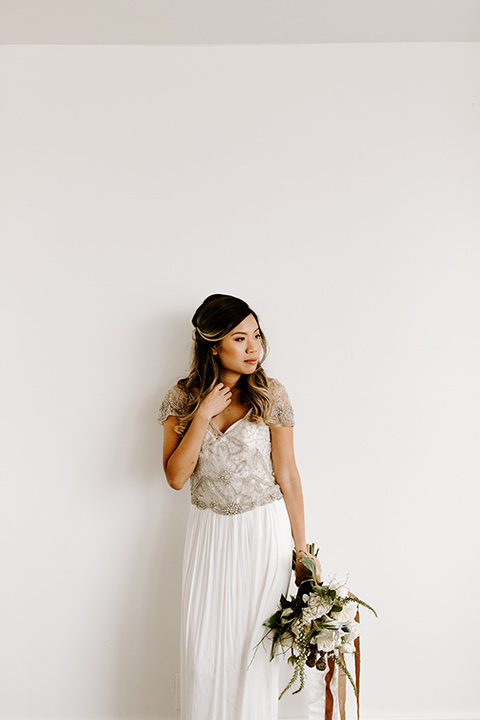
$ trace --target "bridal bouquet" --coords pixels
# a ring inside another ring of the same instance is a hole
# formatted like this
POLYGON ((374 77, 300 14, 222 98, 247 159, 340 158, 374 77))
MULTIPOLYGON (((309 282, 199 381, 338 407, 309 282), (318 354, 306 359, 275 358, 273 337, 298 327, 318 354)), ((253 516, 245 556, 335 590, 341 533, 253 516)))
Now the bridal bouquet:
MULTIPOLYGON (((333 662, 341 668, 351 683, 357 696, 357 688, 344 662, 344 654, 357 652, 360 629, 358 605, 365 606, 376 615, 375 610, 357 597, 350 593, 344 581, 335 579, 317 584, 315 563, 312 558, 303 557, 298 559, 310 571, 310 575, 301 582, 296 595, 288 599, 282 594, 279 609, 264 624, 268 629, 261 642, 270 636, 272 642, 270 658, 272 660, 278 653, 289 654, 288 661, 294 668, 293 676, 281 694, 280 699, 298 679, 301 685, 293 694, 300 692, 305 684, 305 666, 314 667, 321 671, 325 670, 328 663, 334 667, 333 662)), ((314 553, 314 546, 310 545, 309 552, 314 553)))

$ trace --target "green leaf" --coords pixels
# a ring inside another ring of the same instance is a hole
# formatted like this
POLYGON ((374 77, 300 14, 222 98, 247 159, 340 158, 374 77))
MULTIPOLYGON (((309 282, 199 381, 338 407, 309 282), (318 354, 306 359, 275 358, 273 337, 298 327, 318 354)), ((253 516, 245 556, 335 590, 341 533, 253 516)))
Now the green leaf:
POLYGON ((280 628, 281 626, 281 613, 279 612, 272 616, 263 623, 264 626, 269 628, 272 629, 280 628))
POLYGON ((308 569, 309 569, 312 574, 312 577, 315 578, 316 576, 316 566, 314 560, 308 557, 302 557, 298 559, 300 563, 301 563, 308 569))

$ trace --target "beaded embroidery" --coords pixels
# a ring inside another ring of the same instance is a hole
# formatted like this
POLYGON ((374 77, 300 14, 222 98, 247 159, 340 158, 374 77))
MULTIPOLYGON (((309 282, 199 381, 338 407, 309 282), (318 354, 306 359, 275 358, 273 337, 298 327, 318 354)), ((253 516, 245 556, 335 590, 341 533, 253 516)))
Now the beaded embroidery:
MULTIPOLYGON (((222 433, 211 424, 205 436, 196 466, 190 478, 191 503, 203 509, 209 508, 218 513, 226 515, 240 514, 282 498, 282 492, 274 477, 271 455, 271 437, 268 425, 294 425, 293 411, 286 391, 283 385, 274 379, 269 379, 270 392, 272 393, 272 408, 267 421, 252 422, 248 420, 249 413, 222 433)), ((175 386, 168 391, 159 411, 159 422, 164 422, 169 415, 181 416, 186 400, 185 391, 175 386)))

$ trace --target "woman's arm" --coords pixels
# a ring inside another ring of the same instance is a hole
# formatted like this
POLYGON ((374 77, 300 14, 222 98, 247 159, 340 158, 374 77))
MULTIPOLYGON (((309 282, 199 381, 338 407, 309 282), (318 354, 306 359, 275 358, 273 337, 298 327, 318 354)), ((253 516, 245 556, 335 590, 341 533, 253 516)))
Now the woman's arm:
POLYGON ((182 489, 195 468, 206 432, 211 419, 218 414, 230 404, 232 395, 230 389, 220 382, 203 400, 199 406, 191 423, 183 436, 176 433, 175 428, 178 424, 178 418, 174 416, 168 416, 164 423, 163 464, 167 481, 171 487, 177 490, 182 489))
MULTIPOLYGON (((302 555, 309 555, 306 546, 304 510, 303 496, 300 476, 295 461, 293 437, 293 426, 270 426, 272 450, 272 460, 275 477, 282 491, 289 517, 297 557, 302 555)), ((317 582, 320 582, 321 567, 319 561, 315 558, 317 566, 317 582)), ((297 561, 297 576, 304 566, 297 561)))

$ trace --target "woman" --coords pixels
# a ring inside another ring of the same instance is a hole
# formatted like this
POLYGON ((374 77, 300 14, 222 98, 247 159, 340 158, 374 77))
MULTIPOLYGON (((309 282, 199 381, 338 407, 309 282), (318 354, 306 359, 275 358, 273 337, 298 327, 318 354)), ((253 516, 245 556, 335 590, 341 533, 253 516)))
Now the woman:
MULTIPOLYGON (((270 662, 268 650, 261 645, 254 656, 253 649, 264 633, 263 622, 276 611, 280 595, 287 592, 291 572, 292 536, 298 558, 307 555, 302 490, 293 450, 293 413, 286 390, 279 382, 266 376, 261 364, 268 348, 256 314, 243 300, 227 295, 210 295, 193 315, 194 335, 193 361, 190 374, 169 390, 160 408, 159 419, 164 425, 164 468, 168 484, 179 491, 190 478, 191 501, 184 558, 181 633, 181 720, 273 720, 277 718, 278 662, 270 662)), ((296 561, 297 582, 304 566, 296 561)), ((317 563, 318 581, 321 567, 317 563)))

